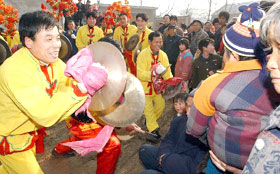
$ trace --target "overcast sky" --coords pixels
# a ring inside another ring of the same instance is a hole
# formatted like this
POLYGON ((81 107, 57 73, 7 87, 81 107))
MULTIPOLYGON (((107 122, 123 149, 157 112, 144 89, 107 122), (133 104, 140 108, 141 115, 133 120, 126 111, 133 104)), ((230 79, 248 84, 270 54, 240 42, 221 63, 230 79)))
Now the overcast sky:
MULTIPOLYGON (((209 8, 209 0, 129 0, 129 4, 132 5, 140 5, 147 6, 157 7, 158 8, 157 15, 162 14, 169 10, 173 7, 171 12, 169 13, 172 14, 179 15, 181 11, 182 11, 187 8, 190 3, 190 8, 193 8, 198 9, 196 8, 208 10, 209 8)), ((229 4, 234 3, 247 2, 253 0, 211 0, 212 1, 212 12, 213 12, 221 7, 227 3, 229 4)), ((100 3, 109 4, 119 0, 100 0, 100 3)), ((92 4, 97 2, 97 0, 91 0, 92 4)), ((82 0, 83 3, 87 0, 82 0)), ((79 0, 73 0, 76 2, 79 0)), ((124 0, 122 1, 124 4, 124 0)))

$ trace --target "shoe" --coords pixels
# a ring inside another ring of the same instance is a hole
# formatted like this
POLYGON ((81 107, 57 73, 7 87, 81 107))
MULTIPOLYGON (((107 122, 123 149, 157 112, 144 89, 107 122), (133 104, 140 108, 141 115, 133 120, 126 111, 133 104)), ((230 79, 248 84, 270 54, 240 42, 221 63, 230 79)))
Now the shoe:
POLYGON ((148 141, 155 144, 159 143, 161 139, 161 135, 159 133, 159 129, 157 129, 151 132, 151 133, 155 135, 147 135, 149 136, 145 139, 148 141))
POLYGON ((52 156, 57 157, 69 158, 75 156, 75 152, 70 152, 63 154, 58 154, 55 147, 52 151, 52 156))

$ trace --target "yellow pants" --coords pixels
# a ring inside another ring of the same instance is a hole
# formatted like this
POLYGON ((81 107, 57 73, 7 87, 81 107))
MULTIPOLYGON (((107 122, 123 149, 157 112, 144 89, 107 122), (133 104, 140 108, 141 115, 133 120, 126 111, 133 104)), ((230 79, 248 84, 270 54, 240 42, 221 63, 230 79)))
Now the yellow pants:
POLYGON ((2 156, 0 154, 0 160, 2 164, 0 167, 0 174, 43 174, 43 172, 40 167, 36 159, 36 156, 35 147, 31 149, 23 152, 19 152, 8 155, 2 156))
POLYGON ((165 101, 161 94, 155 94, 153 95, 147 95, 145 96, 145 100, 146 104, 145 105, 144 114, 146 118, 146 125, 149 131, 150 132, 151 132, 159 127, 157 120, 159 119, 163 112, 165 107, 165 101))

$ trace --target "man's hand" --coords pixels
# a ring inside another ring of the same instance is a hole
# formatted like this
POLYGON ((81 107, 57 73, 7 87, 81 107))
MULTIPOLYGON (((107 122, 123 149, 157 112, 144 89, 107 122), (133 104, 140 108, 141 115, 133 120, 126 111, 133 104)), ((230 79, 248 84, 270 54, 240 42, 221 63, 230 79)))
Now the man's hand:
POLYGON ((154 75, 159 75, 163 74, 166 70, 166 68, 160 63, 156 63, 158 64, 153 65, 152 70, 154 75))
POLYGON ((146 132, 142 130, 137 124, 134 123, 130 125, 125 128, 125 129, 129 134, 133 134, 137 132, 140 133, 144 133, 146 132))
POLYGON ((228 171, 232 172, 234 174, 241 174, 242 172, 243 171, 239 169, 228 165, 226 164, 216 157, 214 153, 210 150, 209 153, 210 153, 210 157, 214 165, 219 169, 223 171, 223 172, 228 171))

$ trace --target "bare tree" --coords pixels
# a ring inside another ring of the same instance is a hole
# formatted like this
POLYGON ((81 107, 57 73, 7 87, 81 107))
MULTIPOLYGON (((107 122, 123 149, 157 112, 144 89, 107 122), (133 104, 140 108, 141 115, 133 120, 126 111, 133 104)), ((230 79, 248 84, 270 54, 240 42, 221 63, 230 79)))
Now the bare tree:
POLYGON ((171 13, 169 12, 173 10, 175 4, 175 0, 171 1, 168 1, 168 6, 166 11, 165 9, 165 11, 160 13, 160 16, 162 16, 166 14, 167 14, 171 13))
POLYGON ((190 7, 192 0, 185 0, 186 4, 185 14, 186 16, 190 15, 190 7))
POLYGON ((207 20, 210 20, 211 13, 213 0, 208 0, 209 7, 208 11, 207 20))

